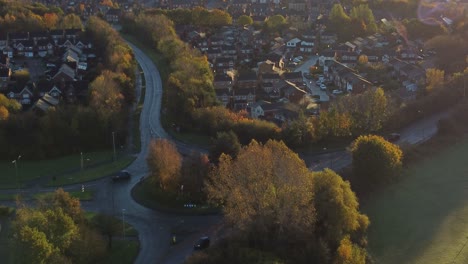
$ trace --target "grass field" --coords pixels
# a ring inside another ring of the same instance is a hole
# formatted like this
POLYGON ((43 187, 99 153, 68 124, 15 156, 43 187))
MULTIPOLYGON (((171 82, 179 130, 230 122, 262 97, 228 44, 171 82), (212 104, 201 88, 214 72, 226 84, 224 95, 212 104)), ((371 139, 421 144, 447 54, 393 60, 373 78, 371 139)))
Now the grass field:
POLYGON ((415 164, 405 172, 401 181, 378 194, 364 204, 363 211, 369 216, 371 223, 369 230, 369 249, 377 263, 390 264, 398 263, 425 264, 455 263, 460 264, 468 263, 468 164, 468 140, 464 140, 434 156, 415 164))
MULTIPOLYGON (((23 183, 26 181, 45 176, 50 176, 64 174, 75 170, 75 171, 80 169, 80 163, 81 157, 79 153, 55 159, 30 161, 23 158, 19 160, 17 168, 18 172, 18 178, 16 178, 16 173, 14 164, 9 161, 0 161, 0 171, 2 172, 0 175, 0 188, 13 188, 17 187, 17 180, 19 180, 23 183)), ((112 151, 102 151, 98 152, 84 153, 84 164, 85 168, 107 161, 111 160, 112 156, 112 151)))

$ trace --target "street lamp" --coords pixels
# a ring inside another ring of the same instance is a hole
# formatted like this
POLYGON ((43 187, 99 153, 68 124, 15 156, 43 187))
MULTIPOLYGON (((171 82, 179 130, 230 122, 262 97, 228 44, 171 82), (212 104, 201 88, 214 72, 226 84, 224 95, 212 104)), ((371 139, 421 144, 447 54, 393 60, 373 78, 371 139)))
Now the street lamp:
POLYGON ((83 170, 84 165, 83 162, 83 154, 84 153, 80 152, 80 158, 81 156, 80 161, 80 166, 82 172, 83 170))
POLYGON ((122 218, 123 234, 123 238, 125 241, 125 209, 122 209, 122 218))
POLYGON ((114 163, 116 160, 116 155, 115 140, 115 133, 113 130, 112 135, 113 147, 113 151, 114 163))
POLYGON ((21 155, 19 155, 17 159, 13 160, 12 163, 14 164, 15 168, 15 175, 17 183, 17 187, 18 189, 22 188, 20 186, 21 181, 19 179, 18 168, 18 164, 21 157, 21 155))

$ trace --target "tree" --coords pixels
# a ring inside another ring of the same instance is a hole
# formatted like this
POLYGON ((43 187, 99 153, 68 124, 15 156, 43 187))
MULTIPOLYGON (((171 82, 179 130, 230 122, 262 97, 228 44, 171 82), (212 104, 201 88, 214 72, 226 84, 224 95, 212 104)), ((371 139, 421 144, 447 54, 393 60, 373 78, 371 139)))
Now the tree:
POLYGON ((345 237, 350 236, 354 239, 353 242, 357 243, 361 247, 366 247, 366 232, 369 222, 367 217, 359 212, 359 205, 358 200, 355 194, 351 189, 350 183, 344 180, 337 174, 331 170, 327 169, 323 171, 314 173, 314 180, 313 185, 314 191, 314 203, 316 210, 316 216, 317 220, 316 227, 316 231, 326 243, 331 250, 338 248, 341 240, 345 237))
POLYGON ((0 106, 0 121, 7 120, 9 116, 9 112, 7 108, 5 106, 1 105, 0 106))
POLYGON ((387 141, 380 136, 372 135, 359 136, 352 144, 351 147, 352 159, 353 175, 359 184, 365 184, 371 188, 377 185, 390 182, 397 177, 402 167, 402 160, 403 154, 399 147, 387 141))
POLYGON ((92 219, 94 226, 98 228, 104 236, 106 236, 108 240, 108 249, 112 248, 112 242, 113 236, 117 234, 122 230, 122 226, 121 222, 116 219, 112 216, 99 213, 92 219))
POLYGON ((202 188, 203 190, 204 182, 208 175, 211 165, 208 157, 206 154, 202 154, 198 152, 192 152, 186 157, 184 157, 181 170, 181 185, 183 185, 182 193, 183 195, 195 200, 196 199, 200 200, 205 197, 203 197, 202 188))
POLYGON ((95 79, 90 85, 91 96, 90 101, 90 105, 96 112, 104 122, 108 122, 112 116, 120 111, 122 107, 122 102, 124 98, 120 92, 119 86, 115 80, 115 74, 109 71, 105 71, 95 79))
POLYGON ((285 18, 281 15, 275 15, 270 17, 265 21, 265 25, 267 28, 268 29, 272 31, 280 31, 286 26, 287 22, 285 18))
POLYGON ((359 56, 358 60, 358 64, 362 65, 366 65, 368 62, 368 56, 363 54, 359 56))
POLYGON ((305 237, 313 231, 314 217, 314 209, 311 205, 313 199, 310 173, 303 162, 297 154, 288 149, 284 143, 270 140, 264 145, 253 141, 247 146, 242 148, 235 160, 226 154, 221 155, 217 169, 213 171, 207 183, 207 192, 209 199, 213 202, 222 204, 225 218, 232 225, 239 230, 251 235, 252 240, 262 243, 283 241, 286 237, 300 239, 305 237))
POLYGON ((444 77, 445 73, 444 70, 434 69, 435 68, 431 68, 426 70, 426 92, 430 93, 431 92, 436 89, 442 88, 442 87, 444 83, 444 77))
POLYGON ((253 19, 249 16, 245 15, 241 15, 237 20, 237 24, 240 26, 251 25, 253 24, 253 19))
POLYGON ((45 25, 47 29, 55 29, 57 24, 59 20, 59 18, 56 13, 45 13, 44 16, 43 20, 45 25))
POLYGON ((239 152, 241 148, 237 135, 231 130, 228 132, 218 132, 216 138, 214 139, 210 149, 210 159, 216 163, 221 154, 225 154, 229 155, 234 158, 236 157, 239 152))
POLYGON ((283 138, 289 146, 298 146, 310 143, 316 139, 316 133, 315 129, 314 124, 311 117, 306 117, 303 112, 300 112, 298 118, 290 123, 282 130, 283 134, 283 138))
POLYGON ((349 238, 350 237, 346 237, 341 240, 340 245, 337 250, 337 252, 333 263, 340 264, 365 264, 366 262, 366 258, 367 254, 365 250, 363 248, 359 247, 351 242, 349 238))
POLYGON ((72 13, 63 17, 61 23, 59 24, 62 29, 81 29, 83 26, 82 22, 80 18, 80 17, 73 13, 72 13))
POLYGON ((340 4, 334 4, 331 10, 330 9, 329 19, 333 26, 334 27, 336 28, 345 24, 349 22, 350 20, 350 18, 345 12, 342 5, 340 4))
POLYGON ((180 183, 180 174, 182 159, 175 145, 166 139, 158 139, 156 140, 152 140, 149 147, 149 153, 147 158, 147 162, 150 170, 150 182, 154 185, 159 187, 165 191, 177 191, 180 183))

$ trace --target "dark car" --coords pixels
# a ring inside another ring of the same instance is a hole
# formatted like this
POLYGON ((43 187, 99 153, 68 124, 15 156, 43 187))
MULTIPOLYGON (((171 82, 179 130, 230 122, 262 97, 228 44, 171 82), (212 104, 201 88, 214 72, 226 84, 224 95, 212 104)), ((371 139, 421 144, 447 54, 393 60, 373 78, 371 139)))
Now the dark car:
POLYGON ((210 244, 210 240, 209 237, 205 236, 206 237, 201 237, 198 241, 194 246, 194 250, 200 250, 208 248, 210 244))
POLYGON ((399 133, 392 133, 388 135, 387 138, 388 141, 393 142, 398 141, 400 138, 401 137, 399 133))
POLYGON ((112 180, 115 182, 118 181, 122 181, 129 180, 131 178, 131 174, 127 171, 123 170, 121 171, 116 174, 112 176, 112 180))

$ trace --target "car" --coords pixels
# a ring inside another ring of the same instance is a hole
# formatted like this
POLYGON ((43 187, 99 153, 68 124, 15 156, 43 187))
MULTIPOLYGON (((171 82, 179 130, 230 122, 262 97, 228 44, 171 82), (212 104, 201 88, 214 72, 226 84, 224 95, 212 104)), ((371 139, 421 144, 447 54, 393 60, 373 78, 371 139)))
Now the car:
POLYGON ((394 142, 399 140, 401 136, 399 133, 392 133, 387 136, 387 140, 391 142, 394 142))
POLYGON ((322 90, 326 90, 327 89, 326 85, 322 84, 320 84, 320 89, 322 90))
POLYGON ((333 89, 332 94, 337 95, 341 94, 344 92, 340 90, 334 90, 333 89))
POLYGON ((56 65, 52 63, 48 63, 47 62, 46 67, 51 68, 56 68, 56 65))
POLYGON ((112 181, 116 182, 119 181, 123 181, 130 180, 131 176, 131 175, 128 171, 124 170, 120 171, 112 176, 112 181))
POLYGON ((316 81, 316 85, 320 86, 322 83, 322 81, 318 80, 316 81))
POLYGON ((210 238, 207 236, 203 236, 205 237, 201 237, 194 246, 194 250, 200 250, 208 248, 210 244, 210 238))

